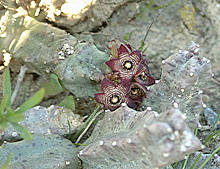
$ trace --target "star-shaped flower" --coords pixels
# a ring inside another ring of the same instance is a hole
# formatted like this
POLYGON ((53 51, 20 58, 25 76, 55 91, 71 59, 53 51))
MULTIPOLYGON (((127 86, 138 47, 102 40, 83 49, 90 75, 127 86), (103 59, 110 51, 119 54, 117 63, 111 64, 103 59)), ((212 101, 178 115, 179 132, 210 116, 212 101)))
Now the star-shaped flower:
POLYGON ((134 77, 135 81, 139 83, 140 84, 148 86, 150 86, 154 84, 155 84, 155 80, 150 74, 149 69, 146 63, 146 60, 144 60, 140 66, 138 71, 134 77))
POLYGON ((121 44, 118 50, 118 58, 113 58, 106 62, 106 63, 113 71, 118 72, 119 72, 119 75, 122 80, 127 81, 131 80, 131 79, 139 70, 140 65, 142 61, 142 56, 141 52, 137 50, 133 51, 131 49, 129 45, 129 47, 123 44, 121 44))
POLYGON ((133 108, 136 105, 133 100, 128 97, 128 95, 130 84, 123 84, 123 82, 118 84, 113 83, 113 82, 106 78, 101 82, 102 93, 99 93, 95 94, 96 101, 104 105, 104 109, 108 109, 112 111, 116 109, 121 106, 122 103, 126 103, 129 107, 133 108))

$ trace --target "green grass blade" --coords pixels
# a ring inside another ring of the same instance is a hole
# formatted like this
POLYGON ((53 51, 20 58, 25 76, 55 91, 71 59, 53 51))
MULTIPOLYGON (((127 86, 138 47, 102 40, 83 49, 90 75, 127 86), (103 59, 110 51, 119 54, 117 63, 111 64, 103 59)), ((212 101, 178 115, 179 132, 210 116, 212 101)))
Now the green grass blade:
POLYGON ((194 169, 194 168, 200 159, 202 155, 202 153, 200 153, 194 162, 190 169, 194 169))
POLYGON ((16 113, 14 110, 10 109, 9 108, 7 115, 6 113, 6 117, 7 121, 12 122, 18 123, 18 122, 23 120, 24 118, 24 114, 22 113, 16 113))
POLYGON ((218 148, 214 150, 210 156, 204 161, 206 162, 202 162, 204 163, 197 169, 202 169, 207 163, 210 159, 211 161, 211 159, 220 149, 220 145, 218 148))
POLYGON ((8 98, 8 105, 10 105, 11 95, 12 95, 11 86, 11 80, 9 68, 5 69, 5 70, 3 74, 3 96, 7 96, 8 98))
POLYGON ((211 133, 205 140, 205 145, 208 145, 208 142, 212 139, 215 134, 215 131, 213 134, 213 132, 217 125, 220 118, 220 113, 219 113, 217 118, 210 132, 211 133))
POLYGON ((91 120, 93 119, 100 109, 100 106, 98 106, 89 117, 83 125, 78 132, 74 135, 73 136, 71 139, 73 141, 75 141, 85 129, 91 120))
POLYGON ((7 106, 8 100, 8 96, 7 95, 3 96, 3 97, 0 104, 0 118, 3 114, 3 113, 5 110, 7 106))
POLYGON ((45 91, 43 88, 41 89, 36 93, 33 95, 35 96, 33 96, 20 106, 18 110, 17 109, 16 113, 22 113, 37 105, 39 103, 40 103, 44 96, 45 91))
POLYGON ((187 155, 187 157, 184 162, 184 164, 182 168, 183 169, 185 169, 190 156, 191 155, 187 155))
POLYGON ((217 131, 217 132, 213 137, 211 141, 209 141, 208 145, 212 144, 220 135, 220 130, 217 131))
POLYGON ((32 136, 33 137, 31 133, 24 127, 23 126, 18 124, 19 123, 11 122, 9 123, 12 124, 12 125, 16 131, 20 134, 23 139, 28 140, 32 140, 32 136))
POLYGON ((9 169, 9 164, 12 159, 13 155, 13 153, 10 153, 10 154, 5 162, 0 168, 1 169, 9 169))
POLYGON ((210 141, 214 136, 219 134, 220 132, 220 130, 218 130, 216 131, 209 136, 205 141, 205 145, 208 146, 210 143, 210 141))

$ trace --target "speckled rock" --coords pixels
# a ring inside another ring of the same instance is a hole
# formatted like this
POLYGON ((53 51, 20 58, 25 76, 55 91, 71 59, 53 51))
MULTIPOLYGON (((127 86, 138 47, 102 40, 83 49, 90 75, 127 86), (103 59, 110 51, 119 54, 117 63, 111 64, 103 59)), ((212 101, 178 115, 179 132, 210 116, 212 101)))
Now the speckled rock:
POLYGON ((205 106, 202 101, 202 95, 203 91, 201 89, 209 83, 208 78, 211 78, 211 66, 210 61, 204 57, 200 56, 199 51, 199 46, 193 42, 186 50, 182 50, 163 61, 161 78, 156 84, 149 88, 149 93, 146 99, 144 99, 143 106, 142 108, 150 107, 154 110, 160 112, 165 111, 171 107, 179 108, 182 113, 186 114, 188 122, 192 124, 191 127, 193 128, 197 126, 199 116, 205 106))
MULTIPOLYGON (((72 133, 79 127, 83 124, 83 120, 80 116, 80 115, 72 113, 71 111, 62 107, 52 105, 48 108, 43 107, 39 106, 33 108, 25 112, 24 113, 24 121, 18 122, 27 128, 31 133, 36 134, 47 135, 54 134, 62 136, 72 133), (69 127, 68 125, 68 120, 70 125, 69 127)), ((6 140, 7 141, 15 141, 21 139, 18 133, 14 130, 12 126, 10 125, 5 131, 0 132, 1 140, 2 141, 6 140)))
POLYGON ((79 169, 81 164, 79 160, 76 155, 77 152, 74 145, 70 141, 63 138, 59 136, 53 135, 48 136, 34 135, 33 140, 31 141, 22 141, 14 143, 4 143, 0 148, 0 152, 1 156, 0 161, 0 167, 4 163, 9 155, 13 152, 13 157, 9 165, 9 168, 18 169, 25 169, 29 168, 34 169, 53 169, 51 168, 58 169, 79 169))
POLYGON ((56 28, 44 23, 41 23, 30 17, 25 15, 19 15, 22 13, 16 13, 9 10, 4 13, 2 23, 4 25, 1 34, 2 38, 0 40, 0 49, 10 53, 12 57, 19 60, 30 68, 30 69, 47 78, 49 77, 50 73, 56 73, 62 81, 63 86, 71 92, 77 97, 85 98, 92 97, 98 92, 99 86, 97 82, 106 68, 104 62, 109 59, 107 54, 98 50, 95 45, 91 42, 80 41, 73 36, 60 29, 56 28))
POLYGON ((78 156, 83 162, 84 167, 90 169, 123 169, 130 168, 137 169, 144 168, 148 169, 165 167, 170 164, 181 159, 184 159, 185 155, 191 153, 196 150, 201 149, 201 143, 193 134, 187 126, 185 121, 186 117, 177 109, 171 109, 158 115, 158 113, 150 110, 138 112, 129 108, 125 105, 112 112, 107 112, 102 120, 98 123, 89 139, 84 144, 90 144, 80 151, 78 156))

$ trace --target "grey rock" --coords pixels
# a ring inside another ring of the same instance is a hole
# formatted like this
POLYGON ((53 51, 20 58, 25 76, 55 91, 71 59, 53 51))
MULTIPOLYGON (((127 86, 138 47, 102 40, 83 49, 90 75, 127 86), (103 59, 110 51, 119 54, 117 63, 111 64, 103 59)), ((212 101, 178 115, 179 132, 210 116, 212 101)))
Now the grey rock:
POLYGON ((25 15, 20 16, 18 13, 8 10, 2 15, 6 18, 4 22, 5 28, 0 34, 3 38, 0 39, 0 50, 6 50, 15 59, 19 60, 33 71, 48 79, 51 73, 56 73, 62 81, 63 86, 71 92, 77 97, 83 98, 94 97, 94 93, 98 93, 99 86, 97 83, 103 75, 107 66, 103 63, 108 60, 107 54, 98 50, 95 45, 91 42, 80 41, 73 36, 60 29, 56 28, 44 23, 41 23, 30 17, 25 15))
POLYGON ((18 169, 53 169, 51 168, 58 169, 79 169, 81 164, 79 160, 76 155, 77 153, 75 146, 69 141, 59 136, 54 135, 46 136, 38 135, 34 135, 33 140, 31 141, 23 141, 12 143, 4 143, 0 148, 0 152, 1 156, 0 161, 0 167, 4 163, 9 155, 13 152, 13 157, 10 163, 9 168, 18 169))
POLYGON ((177 109, 171 109, 158 115, 158 113, 153 111, 146 111, 138 112, 123 105, 122 107, 112 112, 107 112, 102 120, 98 123, 89 139, 84 143, 88 145, 79 152, 78 156, 83 162, 84 167, 90 169, 107 169, 109 168, 116 169, 134 168, 132 169, 149 168, 162 168, 176 161, 183 159, 185 155, 193 152, 196 150, 201 149, 201 143, 193 134, 187 126, 184 115, 177 109))
POLYGON ((207 77, 211 77, 211 65, 209 60, 199 55, 199 46, 193 42, 186 50, 182 50, 163 61, 161 78, 156 84, 149 88, 149 93, 146 99, 144 99, 143 106, 142 108, 150 107, 154 110, 159 112, 163 112, 171 107, 175 107, 180 109, 182 113, 186 114, 188 121, 192 128, 197 127, 196 121, 198 124, 198 119, 203 109, 204 105, 202 101, 202 92, 201 88, 205 86, 210 81, 207 81, 207 77))
POLYGON ((65 88, 66 88, 73 93, 78 97, 83 97, 85 98, 89 96, 94 98, 94 94, 99 90, 100 86, 95 82, 98 81, 102 78, 103 74, 103 72, 105 72, 106 67, 104 63, 107 59, 109 57, 105 53, 100 51, 91 43, 85 42, 83 42, 75 46, 75 50, 72 56, 71 56, 65 60, 56 67, 55 72, 62 81, 65 88))
MULTIPOLYGON (((18 122, 30 131, 35 134, 47 135, 54 134, 62 136, 70 134, 76 131, 77 127, 81 126, 83 123, 83 119, 77 114, 75 114, 69 110, 62 107, 52 105, 48 108, 43 107, 39 106, 33 108, 25 112, 24 113, 24 120, 20 122, 18 122), (68 120, 70 125, 69 127, 68 125, 68 120)), ((21 138, 18 133, 14 130, 12 126, 10 125, 4 132, 0 132, 1 140, 4 141, 16 141, 20 139, 22 139, 21 138)))
MULTIPOLYGON (((210 108, 206 108, 203 113, 204 113, 205 117, 206 120, 209 125, 213 127, 217 119, 218 115, 217 113, 210 108)), ((218 127, 217 125, 216 128, 218 127)))
POLYGON ((105 21, 120 7, 130 2, 132 0, 108 0, 96 1, 92 0, 82 1, 61 1, 57 0, 53 1, 43 1, 43 0, 35 2, 35 6, 31 5, 31 1, 22 0, 18 1, 12 0, 3 0, 3 4, 5 8, 15 8, 18 6, 23 7, 29 15, 35 18, 40 21, 48 20, 53 23, 59 26, 65 27, 69 32, 73 33, 77 33, 86 31, 90 31, 96 29, 100 26, 102 26, 105 21))
MULTIPOLYGON (((196 159, 197 159, 199 155, 201 156, 199 160, 196 164, 194 168, 195 168, 195 169, 200 167, 205 161, 205 159, 206 161, 208 157, 209 158, 211 154, 204 154, 200 152, 196 152, 192 154, 191 154, 187 162, 186 169, 190 168, 194 163, 196 159)), ((215 156, 211 158, 203 168, 204 169, 219 169, 220 167, 220 156, 216 154, 217 155, 213 155, 215 156)), ((176 169, 182 169, 184 161, 180 162, 176 167, 173 168, 176 169)))

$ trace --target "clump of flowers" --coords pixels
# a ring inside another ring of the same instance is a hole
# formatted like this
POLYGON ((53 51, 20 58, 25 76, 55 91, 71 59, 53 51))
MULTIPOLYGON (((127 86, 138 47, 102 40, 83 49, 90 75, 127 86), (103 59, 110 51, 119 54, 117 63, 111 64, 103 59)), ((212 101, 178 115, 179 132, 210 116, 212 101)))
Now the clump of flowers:
POLYGON ((111 68, 113 72, 109 74, 105 75, 105 77, 101 83, 101 92, 96 94, 95 95, 96 101, 104 105, 104 109, 108 109, 112 111, 120 107, 122 103, 126 103, 130 108, 137 109, 142 102, 144 97, 146 97, 147 93, 147 86, 153 85, 155 82, 155 80, 150 74, 146 59, 143 58, 143 54, 138 50, 133 49, 129 44, 125 44, 121 43, 119 44, 114 40, 110 42, 108 47, 111 51, 112 56, 108 62, 104 63, 111 68))

